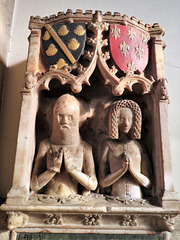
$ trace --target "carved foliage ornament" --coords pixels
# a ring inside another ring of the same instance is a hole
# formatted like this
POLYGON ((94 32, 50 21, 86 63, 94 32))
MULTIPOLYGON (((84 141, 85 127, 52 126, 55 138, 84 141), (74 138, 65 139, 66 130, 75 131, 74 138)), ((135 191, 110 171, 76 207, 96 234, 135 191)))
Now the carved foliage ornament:
POLYGON ((87 214, 86 213, 84 221, 84 225, 91 226, 99 225, 100 223, 101 217, 103 216, 99 215, 95 215, 87 214))
POLYGON ((52 225, 62 225, 63 223, 62 218, 62 214, 47 214, 45 220, 43 221, 47 224, 52 225))
POLYGON ((115 24, 109 25, 108 21, 104 21, 104 17, 101 12, 97 11, 92 17, 92 21, 85 23, 84 17, 80 23, 75 22, 71 23, 64 22, 51 24, 51 21, 47 21, 42 29, 42 44, 44 55, 49 65, 49 72, 38 78, 39 82, 42 78, 43 83, 47 78, 48 84, 44 83, 44 87, 49 84, 49 77, 59 79, 62 84, 69 83, 74 94, 82 91, 82 84, 90 85, 89 80, 98 62, 98 65, 106 84, 112 86, 112 93, 118 96, 122 94, 125 88, 132 92, 132 85, 138 83, 142 85, 143 89, 143 93, 149 92, 152 84, 152 81, 139 74, 144 71, 148 61, 148 47, 149 33, 145 30, 140 30, 130 25, 126 26, 115 24), (113 64, 108 65, 106 61, 110 60, 113 64), (109 30, 109 38, 106 36, 109 30), (125 75, 121 75, 123 71, 125 75), (63 78, 66 80, 62 82, 63 78))
MULTIPOLYGON (((123 94, 125 88, 132 92, 133 85, 137 83, 141 85, 143 94, 149 92, 154 81, 151 76, 151 79, 146 78, 143 71, 144 71, 148 63, 149 55, 148 41, 150 37, 149 33, 145 31, 139 30, 133 27, 129 26, 124 26, 116 24, 111 24, 109 28, 109 41, 106 46, 104 39, 102 40, 98 46, 98 64, 100 71, 102 75, 105 80, 105 84, 112 86, 112 92, 115 96, 119 96, 123 94)), ((105 34, 101 33, 102 36, 106 36, 107 32, 105 34)))
MULTIPOLYGON (((62 24, 52 24, 54 25, 46 24, 42 31, 42 42, 44 54, 46 57, 46 61, 49 62, 49 72, 47 72, 43 75, 39 76, 38 81, 41 82, 37 84, 36 88, 40 90, 45 89, 49 90, 49 83, 52 78, 56 78, 63 84, 67 83, 71 85, 71 88, 74 93, 79 93, 82 89, 82 84, 90 85, 89 83, 89 79, 94 70, 96 66, 97 54, 97 40, 96 35, 90 37, 86 37, 88 29, 93 28, 91 23, 86 24, 84 23, 72 23, 70 24, 64 23, 62 24), (51 36, 49 39, 46 35, 51 36), (54 46, 50 47, 52 43, 54 46)), ((96 31, 94 27, 92 31, 96 31)))
POLYGON ((124 215, 123 219, 121 223, 122 226, 129 226, 134 227, 132 226, 136 226, 139 224, 137 222, 138 216, 134 215, 124 215))

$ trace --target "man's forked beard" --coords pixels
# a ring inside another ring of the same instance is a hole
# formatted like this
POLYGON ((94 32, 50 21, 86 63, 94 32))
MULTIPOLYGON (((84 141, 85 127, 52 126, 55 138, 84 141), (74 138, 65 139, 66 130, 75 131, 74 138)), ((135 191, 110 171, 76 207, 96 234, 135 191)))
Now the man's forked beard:
POLYGON ((80 137, 79 130, 79 126, 76 125, 70 126, 68 124, 64 124, 64 126, 62 125, 60 125, 54 129, 53 130, 50 138, 52 142, 53 143, 57 145, 76 145, 80 143, 80 137))

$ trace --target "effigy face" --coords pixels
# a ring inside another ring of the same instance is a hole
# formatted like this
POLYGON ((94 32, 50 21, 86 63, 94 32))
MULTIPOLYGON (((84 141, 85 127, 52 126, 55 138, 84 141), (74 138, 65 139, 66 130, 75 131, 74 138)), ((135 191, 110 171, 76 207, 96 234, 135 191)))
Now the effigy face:
POLYGON ((134 17, 130 18, 126 15, 106 13, 87 11, 83 14, 81 10, 74 12, 68 10, 66 14, 60 12, 57 16, 53 15, 49 18, 31 17, 29 27, 31 31, 27 66, 22 93, 22 104, 16 153, 13 183, 2 209, 8 213, 8 225, 10 230, 17 229, 20 233, 27 229, 32 233, 34 228, 43 230, 50 227, 52 233, 73 233, 74 229, 83 233, 89 233, 95 230, 99 234, 111 234, 114 230, 119 234, 130 233, 157 233, 173 231, 174 219, 179 212, 179 200, 174 190, 172 176, 167 119, 168 118, 167 107, 169 100, 166 80, 164 74, 163 53, 164 43, 162 39, 164 32, 163 28, 158 24, 150 25, 138 20, 134 17))

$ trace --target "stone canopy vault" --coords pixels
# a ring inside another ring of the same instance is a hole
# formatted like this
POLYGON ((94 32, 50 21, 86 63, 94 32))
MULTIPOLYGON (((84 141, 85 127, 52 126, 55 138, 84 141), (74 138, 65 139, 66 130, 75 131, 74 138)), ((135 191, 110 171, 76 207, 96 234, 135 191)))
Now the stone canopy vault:
POLYGON ((131 230, 136 234, 149 232, 153 233, 172 232, 175 218, 179 213, 179 200, 174 190, 172 174, 168 126, 168 114, 167 109, 169 102, 167 81, 164 74, 163 51, 166 45, 163 41, 164 30, 157 22, 152 26, 136 19, 116 12, 112 15, 110 11, 104 14, 100 11, 93 13, 88 9, 84 14, 80 9, 75 12, 69 10, 51 16, 42 18, 38 16, 30 18, 29 27, 31 31, 29 39, 29 48, 26 71, 24 81, 24 87, 21 92, 22 102, 13 179, 12 186, 7 196, 7 202, 0 208, 8 213, 8 228, 17 232, 38 232, 37 228, 46 229, 51 232, 67 232, 72 233, 77 229, 83 233, 93 231, 106 234, 114 232, 121 234, 131 230), (58 132, 58 124, 62 124, 66 117, 71 121, 73 130, 68 132, 68 138, 64 132, 58 132), (125 119, 131 119, 131 125, 127 131, 127 126, 119 122, 124 113, 125 119), (118 165, 121 160, 123 170, 121 174, 118 165), (74 187, 66 187, 71 179, 74 187), (119 177, 114 176, 116 171, 119 177), (74 161, 72 167, 70 161, 74 161), (108 170, 110 174, 106 177, 108 170), (109 226, 109 217, 111 221, 109 226))

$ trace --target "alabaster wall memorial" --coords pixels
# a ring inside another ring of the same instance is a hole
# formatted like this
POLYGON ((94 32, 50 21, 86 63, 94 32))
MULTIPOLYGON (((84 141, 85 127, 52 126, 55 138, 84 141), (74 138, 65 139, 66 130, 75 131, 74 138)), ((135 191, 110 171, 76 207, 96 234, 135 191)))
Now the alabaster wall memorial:
POLYGON ((84 13, 79 9, 75 13, 69 10, 42 19, 38 16, 30 18, 29 27, 31 31, 29 39, 29 48, 26 71, 24 79, 24 87, 21 92, 22 102, 12 187, 8 193, 6 203, 1 206, 1 210, 7 214, 7 225, 11 233, 11 239, 38 239, 40 233, 44 239, 48 235, 48 239, 65 239, 67 235, 73 239, 96 239, 98 233, 100 239, 125 239, 122 237, 134 236, 134 239, 170 239, 176 218, 180 211, 179 200, 173 186, 168 126, 168 82, 164 74, 163 51, 166 45, 163 41, 164 29, 157 23, 152 26, 127 15, 108 12, 104 14, 100 11, 93 12, 89 10, 84 13))

